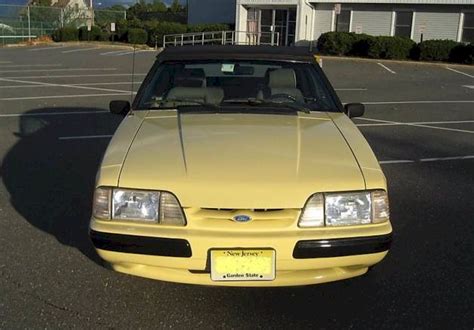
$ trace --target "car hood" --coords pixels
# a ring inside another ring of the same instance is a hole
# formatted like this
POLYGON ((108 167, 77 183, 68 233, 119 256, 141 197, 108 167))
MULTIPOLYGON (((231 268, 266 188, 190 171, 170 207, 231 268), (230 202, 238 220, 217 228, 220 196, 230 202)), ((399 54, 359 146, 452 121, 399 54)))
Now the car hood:
POLYGON ((326 191, 343 191, 365 189, 364 177, 354 156, 342 134, 328 114, 321 113, 290 115, 242 114, 208 114, 150 111, 143 121, 124 160, 119 179, 119 187, 170 191, 176 195, 184 207, 228 208, 237 209, 262 208, 301 208, 312 193, 326 191))

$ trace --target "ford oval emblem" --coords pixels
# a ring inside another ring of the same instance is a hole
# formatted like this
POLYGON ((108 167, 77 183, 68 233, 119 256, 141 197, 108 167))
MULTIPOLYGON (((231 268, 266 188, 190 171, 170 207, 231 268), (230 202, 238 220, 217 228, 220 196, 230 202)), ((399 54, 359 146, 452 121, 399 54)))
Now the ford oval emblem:
POLYGON ((233 217, 233 220, 237 222, 243 223, 251 221, 253 219, 249 216, 245 215, 237 215, 233 217))

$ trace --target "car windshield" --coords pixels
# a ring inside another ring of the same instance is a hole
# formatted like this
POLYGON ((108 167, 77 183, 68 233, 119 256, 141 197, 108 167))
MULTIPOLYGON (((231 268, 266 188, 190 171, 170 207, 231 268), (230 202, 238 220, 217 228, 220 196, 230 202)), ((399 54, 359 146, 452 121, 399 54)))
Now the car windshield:
POLYGON ((328 89, 322 75, 316 69, 313 64, 276 61, 239 60, 209 60, 205 61, 173 61, 156 64, 138 95, 136 105, 136 110, 153 109, 180 109, 185 107, 197 110, 224 111, 239 107, 263 112, 265 108, 280 109, 284 108, 294 111, 339 111, 333 96, 328 89))

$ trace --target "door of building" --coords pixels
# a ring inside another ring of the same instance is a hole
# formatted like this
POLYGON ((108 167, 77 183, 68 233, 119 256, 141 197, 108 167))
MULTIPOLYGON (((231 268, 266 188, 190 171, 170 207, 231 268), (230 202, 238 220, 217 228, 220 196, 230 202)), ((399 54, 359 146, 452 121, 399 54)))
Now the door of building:
POLYGON ((296 17, 296 8, 287 8, 285 9, 260 9, 259 18, 260 37, 258 42, 261 44, 266 44, 287 46, 295 43, 296 17))

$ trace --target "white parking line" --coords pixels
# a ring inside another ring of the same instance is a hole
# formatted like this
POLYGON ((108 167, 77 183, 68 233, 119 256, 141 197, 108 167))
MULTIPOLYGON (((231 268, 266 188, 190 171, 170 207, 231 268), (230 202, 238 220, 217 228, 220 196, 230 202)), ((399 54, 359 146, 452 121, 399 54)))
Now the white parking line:
POLYGON ((99 49, 96 47, 92 47, 94 48, 83 48, 68 50, 66 51, 62 51, 63 54, 76 52, 80 52, 94 50, 99 49))
POLYGON ((111 92, 128 93, 128 91, 124 90, 120 90, 104 88, 91 87, 83 86, 77 86, 66 84, 57 84, 40 82, 26 81, 14 79, 8 79, 0 78, 0 81, 4 81, 20 83, 26 83, 44 86, 60 87, 67 88, 85 89, 89 90, 93 90, 111 92))
MULTIPOLYGON (((97 74, 75 75, 56 75, 28 76, 20 76, 22 77, 14 76, 3 77, 1 78, 14 79, 19 78, 24 79, 28 79, 59 78, 72 78, 93 77, 105 77, 126 76, 131 76, 131 73, 126 73, 124 74, 97 74)), ((134 73, 134 76, 142 76, 146 75, 146 73, 134 73)))
POLYGON ((58 140, 71 140, 90 139, 97 139, 110 138, 114 135, 91 135, 87 136, 72 136, 62 137, 58 137, 58 140))
POLYGON ((474 89, 474 85, 463 85, 463 87, 471 89, 474 89))
POLYGON ((392 70, 383 64, 378 62, 377 64, 389 72, 393 74, 396 74, 396 72, 392 70))
POLYGON ((462 156, 448 157, 426 158, 415 160, 391 160, 381 161, 378 163, 383 164, 395 164, 412 163, 421 162, 419 163, 428 162, 451 161, 456 160, 469 160, 474 159, 474 155, 470 155, 466 156, 462 156))
POLYGON ((0 68, 6 68, 23 67, 59 67, 63 65, 61 64, 29 64, 11 65, 1 65, 2 62, 0 60, 0 68))
POLYGON ((32 72, 41 72, 45 71, 49 72, 70 71, 115 71, 118 69, 116 68, 66 68, 62 69, 39 69, 19 70, 1 70, 0 73, 13 73, 32 72))
POLYGON ((36 51, 51 50, 60 49, 69 47, 71 46, 64 45, 62 46, 52 46, 41 48, 30 49, 27 51, 36 51))
POLYGON ((395 164, 408 163, 412 163, 415 161, 411 160, 388 160, 386 161, 381 161, 378 163, 383 164, 395 164))
POLYGON ((123 49, 121 50, 111 51, 103 53, 100 53, 101 56, 111 55, 113 54, 127 52, 131 50, 128 49, 123 49))
POLYGON ((28 97, 24 97, 4 98, 0 98, 0 101, 11 101, 28 100, 49 99, 75 98, 94 97, 115 96, 126 96, 130 94, 120 93, 111 93, 109 94, 96 94, 74 95, 54 95, 48 96, 28 97))
POLYGON ((446 67, 446 69, 459 74, 467 76, 471 78, 474 78, 474 75, 469 74, 455 69, 448 67, 446 67))
POLYGON ((367 88, 335 88, 336 91, 367 91, 367 88))
POLYGON ((427 101, 421 100, 419 101, 388 101, 362 102, 363 104, 368 105, 383 105, 404 104, 452 104, 461 103, 459 104, 466 103, 474 103, 474 100, 439 100, 427 101))
POLYGON ((474 131, 457 129, 451 128, 442 127, 430 126, 422 124, 407 123, 383 120, 367 118, 360 117, 357 119, 363 120, 377 122, 384 123, 388 123, 396 125, 400 125, 416 127, 427 128, 431 129, 448 131, 459 132, 463 133, 474 134, 474 131))
POLYGON ((57 116, 70 115, 91 114, 100 114, 111 113, 108 111, 76 111, 74 112, 70 111, 72 112, 48 112, 28 113, 4 114, 0 114, 0 118, 5 117, 20 117, 39 116, 57 116))
MULTIPOLYGON (((54 87, 57 85, 55 84, 39 85, 33 84, 36 82, 32 82, 28 81, 28 85, 12 85, 0 86, 0 89, 5 89, 26 88, 41 88, 54 87)), ((130 85, 133 83, 131 82, 101 82, 97 83, 88 83, 72 84, 68 84, 68 86, 90 86, 111 85, 130 85)), ((142 83, 142 81, 136 81, 132 84, 139 86, 138 85, 142 83)))
MULTIPOLYGON (((373 127, 380 126, 396 126, 408 124, 415 125, 425 125, 446 124, 459 124, 474 123, 474 120, 464 120, 462 121, 434 121, 416 122, 402 123, 404 122, 397 123, 399 122, 389 123, 384 123, 364 124, 356 124, 356 126, 361 127, 370 127, 375 126, 373 127)), ((363 118, 358 118, 361 119, 363 118)))
MULTIPOLYGON (((134 51, 128 51, 128 52, 112 55, 110 56, 121 56, 133 54, 134 52, 134 51)), ((155 50, 138 50, 136 51, 135 51, 135 55, 136 54, 147 52, 152 52, 155 50)))

